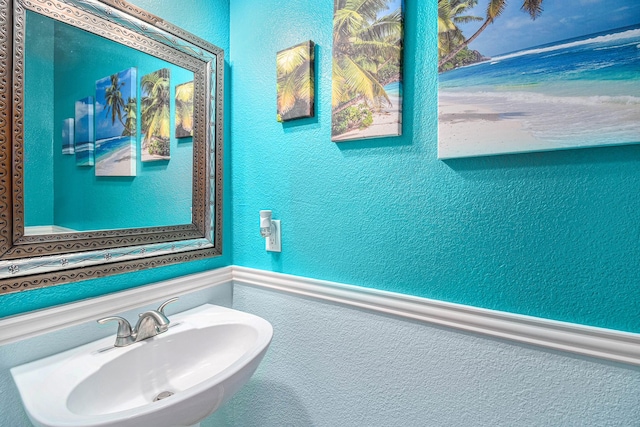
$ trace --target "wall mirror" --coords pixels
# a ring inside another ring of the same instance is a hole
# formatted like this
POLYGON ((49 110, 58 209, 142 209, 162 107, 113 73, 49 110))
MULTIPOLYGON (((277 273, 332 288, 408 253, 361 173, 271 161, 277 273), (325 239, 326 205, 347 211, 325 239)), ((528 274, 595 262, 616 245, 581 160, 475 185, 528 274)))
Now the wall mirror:
POLYGON ((8 293, 221 255, 223 79, 223 50, 123 0, 0 0, 2 25, 0 67, 0 261, 0 294, 8 293))

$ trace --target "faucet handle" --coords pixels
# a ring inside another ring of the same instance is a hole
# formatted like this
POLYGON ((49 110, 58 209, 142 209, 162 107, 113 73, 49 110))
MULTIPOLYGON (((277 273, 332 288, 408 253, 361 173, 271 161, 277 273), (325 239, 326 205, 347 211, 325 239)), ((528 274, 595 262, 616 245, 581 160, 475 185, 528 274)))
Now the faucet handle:
POLYGON ((110 316, 108 317, 102 318, 96 321, 100 324, 104 324, 110 321, 117 321, 118 323, 117 338, 125 338, 131 336, 132 332, 131 327, 128 321, 122 317, 116 316, 110 316))
POLYGON ((175 297, 168 300, 161 304, 157 310, 160 313, 164 315, 165 315, 164 310, 164 309, 167 305, 176 301, 180 298, 177 297, 175 297))

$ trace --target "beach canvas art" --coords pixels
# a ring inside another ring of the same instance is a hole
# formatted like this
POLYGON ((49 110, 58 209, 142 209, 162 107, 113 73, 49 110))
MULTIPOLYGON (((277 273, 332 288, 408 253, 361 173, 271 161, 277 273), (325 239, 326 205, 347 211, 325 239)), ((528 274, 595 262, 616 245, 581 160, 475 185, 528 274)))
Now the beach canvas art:
POLYGON ((137 126, 137 75, 136 68, 130 68, 101 79, 96 82, 96 99, 95 103, 96 123, 96 144, 95 155, 96 161, 95 176, 136 176, 137 126))
POLYGON ((142 162, 165 160, 170 159, 170 139, 171 135, 170 110, 170 69, 164 68, 146 75, 141 78, 141 125, 142 141, 141 158, 142 162))
POLYGON ((94 166, 94 145, 95 141, 94 126, 94 98, 90 96, 75 102, 75 115, 74 126, 75 146, 76 166, 94 166))
POLYGON ((579 0, 516 2, 478 0, 463 2, 451 0, 439 0, 438 5, 439 109, 438 158, 450 158, 640 143, 640 3, 636 0, 621 0, 613 2, 579 0))
POLYGON ((175 93, 175 137, 180 138, 193 137, 194 91, 194 82, 190 81, 176 86, 175 93))
POLYGON ((334 0, 333 42, 332 103, 332 141, 342 141, 367 138, 388 137, 402 135, 402 101, 403 13, 404 4, 402 0, 363 0, 355 3, 347 0, 334 0))
POLYGON ((63 120, 62 131, 62 155, 70 155, 75 154, 74 143, 74 118, 68 118, 63 120))
POLYGON ((278 52, 276 56, 277 86, 277 121, 282 122, 295 119, 314 116, 314 66, 315 46, 313 41, 308 41, 278 52))

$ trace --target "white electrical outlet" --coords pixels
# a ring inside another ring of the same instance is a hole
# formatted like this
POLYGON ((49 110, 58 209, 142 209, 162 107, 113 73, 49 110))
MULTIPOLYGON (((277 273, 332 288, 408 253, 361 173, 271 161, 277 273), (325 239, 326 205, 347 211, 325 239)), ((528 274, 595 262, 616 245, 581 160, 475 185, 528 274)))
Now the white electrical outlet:
POLYGON ((271 222, 272 226, 272 230, 271 235, 266 238, 266 250, 272 252, 281 252, 281 235, 280 220, 272 220, 271 222))

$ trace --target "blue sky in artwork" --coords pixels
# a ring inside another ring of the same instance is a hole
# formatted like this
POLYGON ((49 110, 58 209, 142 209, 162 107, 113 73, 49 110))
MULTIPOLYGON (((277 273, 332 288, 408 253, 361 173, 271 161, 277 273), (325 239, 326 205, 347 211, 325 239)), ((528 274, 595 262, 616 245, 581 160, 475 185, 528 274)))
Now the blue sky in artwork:
MULTIPOLYGON (((110 76, 108 76, 96 81, 96 108, 95 112, 96 122, 96 136, 97 140, 110 138, 122 135, 124 128, 123 124, 116 118, 115 122, 112 122, 111 113, 111 109, 107 110, 106 103, 106 90, 111 84, 110 76)), ((136 89, 136 70, 134 67, 118 72, 119 82, 122 86, 120 90, 125 104, 130 97, 137 98, 136 89)), ((122 119, 125 120, 124 111, 122 111, 122 119)))
POLYGON ((64 119, 63 123, 62 132, 62 136, 63 144, 73 146, 74 142, 74 118, 67 118, 69 119, 64 119))
POLYGON ((400 8, 403 3, 403 0, 389 0, 387 3, 387 9, 383 10, 378 13, 378 18, 389 14, 394 12, 399 8, 400 8))
MULTIPOLYGON (((529 15, 521 10, 523 0, 509 1, 503 13, 470 45, 471 49, 477 50, 485 56, 494 56, 548 43, 631 25, 640 24, 640 0, 619 0, 614 2, 605 0, 564 0, 560 1, 548 0, 542 2, 543 12, 536 20, 532 20, 529 15)), ((465 14, 484 17, 489 0, 479 0, 477 6, 465 14)), ((466 37, 470 37, 480 26, 482 21, 459 25, 466 37)))
POLYGON ((89 142, 94 142, 93 127, 93 106, 94 102, 93 97, 87 97, 75 102, 75 139, 77 143, 89 142))

